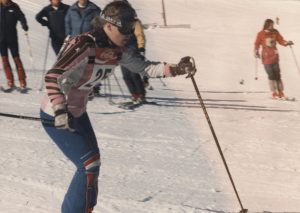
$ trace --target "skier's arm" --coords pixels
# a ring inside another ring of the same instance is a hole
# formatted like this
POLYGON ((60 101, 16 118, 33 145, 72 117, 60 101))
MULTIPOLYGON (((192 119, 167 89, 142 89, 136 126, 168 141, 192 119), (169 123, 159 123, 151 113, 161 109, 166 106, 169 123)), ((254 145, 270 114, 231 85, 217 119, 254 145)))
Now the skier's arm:
POLYGON ((26 18, 24 14, 21 10, 19 6, 16 4, 17 10, 16 12, 18 20, 21 22, 22 27, 24 31, 28 31, 29 28, 28 27, 26 18))
POLYGON ((177 75, 181 75, 186 74, 190 72, 195 72, 195 70, 191 70, 192 68, 192 64, 186 60, 182 62, 182 60, 177 64, 171 64, 160 62, 155 62, 147 60, 143 60, 140 56, 135 50, 130 48, 131 49, 128 49, 124 52, 120 61, 120 65, 124 66, 125 67, 129 70, 133 72, 139 73, 142 75, 147 76, 152 78, 169 77, 173 77, 177 75))
POLYGON ((65 35, 68 36, 66 35, 71 35, 72 29, 71 19, 70 15, 71 16, 70 12, 70 8, 69 8, 65 17, 65 35))
POLYGON ((295 44, 291 41, 288 41, 284 40, 284 39, 281 34, 277 31, 276 38, 277 42, 281 45, 284 46, 292 45, 295 44))
POLYGON ((46 26, 49 27, 49 23, 48 14, 46 8, 43 8, 37 15, 36 13, 36 18, 35 16, 36 21, 40 23, 42 26, 46 26))
POLYGON ((260 58, 259 50, 261 43, 261 38, 260 33, 258 33, 254 44, 254 56, 258 58, 260 58))

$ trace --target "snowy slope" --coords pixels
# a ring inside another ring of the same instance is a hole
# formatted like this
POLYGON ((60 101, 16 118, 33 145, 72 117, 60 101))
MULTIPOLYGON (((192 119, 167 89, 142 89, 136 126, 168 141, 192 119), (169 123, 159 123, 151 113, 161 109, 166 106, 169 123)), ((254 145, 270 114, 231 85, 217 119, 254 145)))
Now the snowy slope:
MULTIPOLYGON (((190 55, 195 57, 198 69, 196 79, 244 206, 251 212, 300 212, 300 146, 299 142, 300 128, 299 101, 293 102, 275 101, 270 99, 267 83, 267 78, 262 66, 258 63, 258 81, 254 80, 255 62, 253 55, 253 44, 256 34, 261 28, 266 18, 280 18, 280 25, 276 26, 284 37, 295 42, 293 50, 300 61, 300 25, 300 2, 291 0, 165 0, 167 12, 167 23, 172 24, 191 24, 191 29, 151 29, 146 31, 147 41, 147 58, 177 63, 181 56, 190 55), (238 84, 244 79, 244 85, 238 84)), ((106 99, 98 98, 89 103, 88 110, 101 147, 102 161, 100 181, 100 192, 95 213, 161 213, 238 212, 240 208, 228 178, 190 80, 183 77, 169 79, 165 79, 166 87, 158 80, 150 80, 156 90, 148 92, 149 100, 157 101, 160 105, 156 106, 145 105, 132 112, 109 105, 106 99)), ((0 117, 0 148, 2 152, 0 159, 0 213, 58 213, 63 196, 75 168, 59 151, 44 132, 39 122, 0 117)), ((16 92, 9 94, 0 93, 0 112, 33 116, 38 116, 39 104, 43 94, 38 92, 47 44, 47 31, 35 23, 34 16, 44 5, 45 1, 17 0, 28 18, 30 30, 29 35, 35 64, 31 65, 26 39, 19 29, 21 55, 27 70, 29 86, 33 89, 28 94, 22 95, 16 92)), ((289 48, 279 47, 283 80, 287 94, 300 100, 300 76, 289 48)), ((161 0, 144 1, 130 0, 144 23, 163 23, 161 16, 161 0)), ((111 79, 114 101, 123 100, 115 81, 111 79)), ((50 47, 47 68, 54 62, 54 55, 50 47)), ((4 84, 4 73, 0 73, 0 84, 4 84)), ((120 74, 117 70, 117 76, 125 89, 120 74)), ((102 7, 107 1, 95 1, 102 7)), ((74 1, 64 0, 70 4, 74 1)))

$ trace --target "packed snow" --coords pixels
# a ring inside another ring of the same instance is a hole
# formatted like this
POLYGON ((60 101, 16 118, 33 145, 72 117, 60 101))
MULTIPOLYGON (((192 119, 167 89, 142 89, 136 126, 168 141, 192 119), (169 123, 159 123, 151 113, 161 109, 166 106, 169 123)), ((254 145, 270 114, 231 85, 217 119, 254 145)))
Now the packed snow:
MULTIPOLYGON (((167 23, 171 25, 182 24, 190 24, 192 28, 150 28, 145 31, 147 39, 147 57, 152 60, 157 60, 177 63, 182 56, 190 55, 195 57, 198 72, 195 77, 201 94, 234 180, 243 205, 250 212, 300 212, 300 113, 300 83, 300 72, 296 66, 295 59, 300 61, 300 1, 289 0, 165 0, 167 23), (279 46, 280 62, 286 95, 297 98, 295 102, 271 100, 266 74, 260 62, 257 63, 258 79, 254 80, 257 61, 253 58, 253 45, 256 35, 261 29, 265 18, 279 19, 279 25, 275 25, 285 39, 295 41, 293 48, 279 46)), ((150 81, 154 89, 147 93, 148 101, 156 101, 158 105, 144 105, 133 111, 125 110, 109 104, 108 98, 96 98, 88 104, 88 110, 101 150, 102 161, 98 202, 94 213, 220 213, 239 212, 241 208, 237 200, 194 89, 191 80, 184 77, 163 79, 166 86, 157 78, 150 81)), ((2 153, 0 157, 0 213, 59 213, 62 200, 75 169, 70 161, 66 159, 46 134, 38 121, 24 120, 0 116, 0 148, 2 153)), ((29 22, 29 44, 18 25, 21 56, 27 72, 28 85, 31 89, 26 95, 15 91, 9 94, 0 93, 0 113, 6 113, 38 117, 40 102, 45 92, 39 92, 44 65, 49 69, 54 62, 55 57, 51 47, 45 64, 48 31, 34 20, 34 16, 49 1, 37 0, 17 0, 29 22), (33 61, 28 53, 31 47, 33 54, 33 61)), ((163 24, 161 0, 130 0, 143 23, 154 23, 163 24)), ((116 81, 111 77, 112 100, 116 102, 124 101, 116 81)), ((126 93, 127 101, 129 95, 118 69, 116 75, 126 93)), ((1 66, 0 85, 5 85, 5 77, 1 66)), ((93 0, 102 8, 109 1, 93 0)), ((64 3, 71 4, 75 1, 65 0, 64 3)), ((107 81, 102 90, 108 90, 107 81)))

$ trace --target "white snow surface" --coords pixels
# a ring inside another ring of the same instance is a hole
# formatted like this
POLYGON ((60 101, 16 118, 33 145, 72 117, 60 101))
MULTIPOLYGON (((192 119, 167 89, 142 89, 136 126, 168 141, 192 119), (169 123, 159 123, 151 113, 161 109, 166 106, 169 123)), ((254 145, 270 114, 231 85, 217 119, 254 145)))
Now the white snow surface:
MULTIPOLYGON (((253 45, 257 32, 261 30, 265 18, 280 19, 280 24, 275 26, 287 40, 294 41, 293 49, 297 60, 300 60, 300 1, 284 0, 165 0, 168 24, 191 24, 191 29, 172 28, 168 29, 156 28, 146 30, 147 42, 147 57, 152 60, 166 61, 176 63, 183 56, 190 55, 195 57, 198 72, 195 77, 211 121, 220 143, 240 196, 243 206, 251 212, 300 212, 300 116, 299 112, 300 88, 300 75, 290 48, 279 46, 282 74, 286 95, 297 98, 295 102, 279 101, 271 100, 266 74, 260 62, 258 64, 258 80, 254 80, 255 72, 255 60, 253 56, 253 45)), ((165 79, 166 87, 157 78, 150 81, 155 89, 147 94, 149 101, 156 101, 160 106, 145 105, 133 111, 127 111, 108 104, 107 98, 96 98, 88 104, 88 111, 101 149, 102 165, 99 179, 100 191, 95 213, 203 213, 239 212, 241 208, 235 195, 194 89, 191 80, 184 77, 165 79)), ((0 116, 0 213, 59 213, 62 200, 75 169, 69 160, 65 158, 43 130, 39 122, 0 116)), ((38 117, 40 102, 45 92, 38 92, 42 76, 48 32, 35 21, 34 16, 49 1, 39 0, 18 0, 17 2, 23 10, 29 22, 29 37, 33 55, 33 64, 29 54, 29 46, 19 25, 19 37, 21 56, 28 75, 28 85, 31 89, 27 95, 14 92, 10 94, 0 93, 0 112, 38 117)), ((161 15, 161 0, 131 0, 132 5, 136 8, 139 16, 144 23, 163 23, 161 15)), ((111 78, 113 101, 124 101, 115 80, 111 78)), ((47 69, 56 60, 50 46, 47 61, 47 69)), ((118 69, 116 74, 124 90, 128 93, 118 69)), ((3 71, 1 66, 0 85, 6 84, 3 71)), ((102 9, 108 1, 94 0, 102 9)), ((69 4, 74 2, 65 0, 69 4)))

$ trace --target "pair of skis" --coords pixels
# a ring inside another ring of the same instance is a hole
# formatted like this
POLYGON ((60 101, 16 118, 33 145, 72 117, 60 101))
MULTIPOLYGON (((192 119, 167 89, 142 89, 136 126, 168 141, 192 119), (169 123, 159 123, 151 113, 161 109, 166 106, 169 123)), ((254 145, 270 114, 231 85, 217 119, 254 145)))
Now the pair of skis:
POLYGON ((295 97, 282 97, 278 98, 280 97, 277 98, 271 97, 272 100, 285 101, 289 101, 293 102, 296 101, 295 97))
POLYGON ((135 102, 129 101, 127 102, 123 102, 118 104, 118 107, 122 109, 131 110, 133 110, 143 105, 160 105, 156 103, 158 102, 150 101, 145 101, 137 103, 135 102))
POLYGON ((25 88, 17 87, 4 88, 0 86, 0 91, 4 92, 5 93, 10 93, 14 91, 17 91, 21 93, 21 94, 25 94, 28 93, 29 89, 30 90, 29 88, 25 88))

